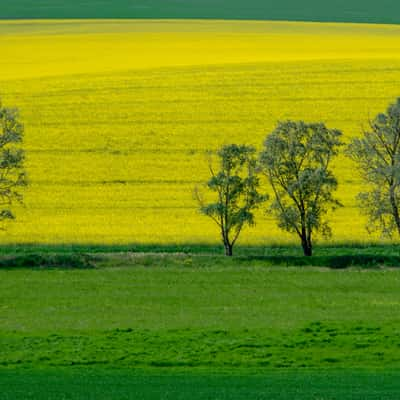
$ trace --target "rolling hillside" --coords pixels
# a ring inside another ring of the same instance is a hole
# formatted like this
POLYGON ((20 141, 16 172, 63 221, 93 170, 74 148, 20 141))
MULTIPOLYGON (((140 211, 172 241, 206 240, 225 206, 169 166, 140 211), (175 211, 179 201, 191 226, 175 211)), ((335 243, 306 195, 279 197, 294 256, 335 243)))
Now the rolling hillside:
POLYGON ((116 0, 109 2, 102 0, 36 0, 2 0, 0 4, 0 18, 13 19, 22 18, 26 19, 35 18, 197 18, 230 19, 288 20, 387 23, 400 23, 400 2, 392 0, 336 0, 331 2, 316 0, 304 0, 300 2, 296 0, 282 0, 278 2, 270 0, 233 0, 229 1, 223 0, 116 0))
MULTIPOLYGON (((25 144, 30 185, 25 195, 25 207, 17 211, 17 219, 1 238, 1 242, 82 243, 216 243, 219 239, 218 232, 211 220, 199 215, 192 193, 194 187, 208 178, 206 151, 228 142, 247 143, 260 147, 266 134, 272 130, 278 119, 300 119, 326 122, 328 126, 342 130, 346 141, 360 132, 360 124, 383 109, 399 95, 400 63, 400 27, 395 25, 372 25, 229 21, 61 21, 4 21, 0 23, 0 47, 2 51, 0 94, 5 105, 18 106, 26 128, 25 144)), ((334 166, 339 180, 338 197, 345 206, 332 218, 335 241, 371 241, 364 228, 365 222, 355 205, 355 198, 361 184, 348 160, 342 159, 334 166)), ((263 244, 292 242, 294 237, 283 234, 264 211, 260 211, 257 228, 245 231, 239 243, 263 244)))

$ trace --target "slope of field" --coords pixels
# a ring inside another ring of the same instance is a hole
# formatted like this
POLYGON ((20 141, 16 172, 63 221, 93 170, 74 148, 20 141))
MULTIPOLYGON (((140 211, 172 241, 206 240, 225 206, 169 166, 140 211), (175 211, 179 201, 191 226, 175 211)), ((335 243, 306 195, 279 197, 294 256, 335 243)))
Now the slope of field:
POLYGON ((34 2, 30 0, 3 0, 0 4, 0 18, 161 18, 200 18, 245 19, 290 20, 356 22, 391 23, 400 23, 400 4, 394 0, 382 0, 378 2, 373 0, 336 0, 331 2, 314 0, 282 0, 278 2, 269 0, 190 0, 186 1, 174 0, 115 0, 111 2, 107 2, 100 0, 38 0, 34 2))
POLYGON ((81 365, 112 368, 168 368, 172 371, 190 367, 193 371, 234 369, 244 372, 253 370, 315 368, 365 368, 394 369, 400 367, 400 352, 398 332, 399 317, 396 311, 399 305, 399 271, 378 270, 366 271, 350 270, 341 272, 315 269, 273 268, 255 267, 236 261, 229 266, 195 268, 181 260, 177 267, 171 259, 164 259, 164 265, 149 268, 140 257, 134 267, 111 267, 88 270, 51 270, 47 271, 1 270, 0 290, 3 305, 0 309, 0 366, 9 368, 24 367, 32 368, 77 366, 81 365))
MULTIPOLYGON (((100 265, 95 269, 73 270, 63 269, 33 270, 0 268, 0 283, 2 306, 0 310, 1 332, 16 335, 46 336, 55 333, 71 337, 75 335, 95 333, 107 340, 104 330, 112 331, 116 341, 127 333, 135 336, 140 329, 148 336, 154 335, 154 345, 162 344, 162 335, 158 339, 153 333, 162 330, 173 332, 170 339, 175 341, 174 331, 181 331, 183 337, 188 338, 192 332, 203 330, 220 339, 228 346, 230 341, 219 335, 219 330, 225 330, 227 335, 244 334, 249 341, 266 336, 275 336, 275 346, 280 347, 280 333, 287 334, 286 340, 293 341, 297 334, 312 337, 329 335, 325 328, 331 324, 339 334, 335 339, 353 346, 352 339, 339 336, 345 328, 360 326, 360 340, 370 327, 372 336, 379 335, 380 330, 395 330, 400 322, 400 316, 396 311, 400 302, 398 287, 400 282, 400 270, 366 270, 352 269, 341 271, 317 268, 264 267, 262 259, 257 263, 244 259, 228 259, 224 265, 216 255, 202 265, 202 256, 150 256, 129 253, 125 255, 115 255, 107 267, 100 265), (246 329, 258 334, 252 340, 246 333, 246 329), (301 331, 314 324, 314 328, 301 331)), ((35 358, 39 357, 39 348, 26 341, 26 349, 35 358)), ((0 345, 1 354, 9 354, 13 349, 0 345)), ((149 352, 148 357, 158 357, 162 354, 149 352)), ((157 349, 168 353, 172 348, 157 349)), ((400 339, 397 335, 392 340, 397 343, 400 339)), ((329 347, 329 343, 320 342, 322 346, 329 347)), ((367 357, 374 357, 369 351, 367 357)))
MULTIPOLYGON (((18 105, 26 126, 27 167, 31 183, 26 193, 26 206, 17 212, 18 219, 1 238, 2 242, 172 243, 217 242, 218 233, 210 221, 198 215, 191 190, 208 176, 205 151, 230 142, 249 143, 259 147, 278 119, 324 120, 329 126, 343 130, 345 140, 359 133, 362 124, 400 94, 400 27, 391 26, 255 22, 189 21, 2 21, 0 25, 0 94, 5 105, 18 105)), ((346 207, 333 216, 334 241, 371 241, 364 231, 364 222, 355 206, 354 197, 359 188, 359 181, 348 160, 338 160, 335 167, 340 183, 338 195, 346 207)), ((278 231, 269 217, 262 214, 256 229, 244 232, 242 243, 254 244, 292 241, 290 237, 278 231)))
POLYGON ((124 254, 125 264, 121 266, 116 257, 112 266, 83 270, 42 270, 14 269, 0 270, 0 399, 116 398, 131 399, 205 399, 209 398, 230 399, 254 398, 263 399, 393 399, 399 389, 400 343, 398 333, 398 318, 400 270, 363 270, 331 271, 324 269, 259 267, 239 259, 227 260, 230 264, 223 267, 216 265, 201 268, 191 266, 189 257, 172 256, 150 260, 140 255, 124 254))

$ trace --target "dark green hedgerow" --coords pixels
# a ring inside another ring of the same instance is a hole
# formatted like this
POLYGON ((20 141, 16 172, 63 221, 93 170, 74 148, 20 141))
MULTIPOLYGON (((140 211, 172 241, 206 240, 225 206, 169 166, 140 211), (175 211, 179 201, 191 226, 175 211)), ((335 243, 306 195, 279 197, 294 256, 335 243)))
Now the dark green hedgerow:
POLYGON ((87 268, 98 266, 185 266, 209 267, 216 266, 295 266, 305 266, 326 267, 334 269, 341 269, 351 267, 400 267, 400 255, 396 245, 375 245, 321 246, 316 248, 314 257, 303 257, 298 246, 288 246, 284 247, 274 246, 266 247, 260 246, 238 247, 235 258, 227 259, 221 255, 221 247, 210 245, 123 245, 119 246, 95 245, 32 245, 4 246, 0 247, 0 268, 36 267, 87 268))
POLYGON ((30 253, 32 254, 8 255, 0 257, 0 268, 72 268, 94 268, 94 258, 88 255, 82 254, 42 254, 30 253))

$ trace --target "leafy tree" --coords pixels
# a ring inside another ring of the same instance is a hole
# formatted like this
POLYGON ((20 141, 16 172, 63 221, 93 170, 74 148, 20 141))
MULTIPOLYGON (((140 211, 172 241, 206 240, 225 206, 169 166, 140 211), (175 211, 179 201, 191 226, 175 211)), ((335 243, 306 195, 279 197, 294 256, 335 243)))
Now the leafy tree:
POLYGON ((233 248, 244 226, 247 225, 253 226, 255 222, 253 211, 268 198, 259 193, 260 182, 257 173, 257 163, 256 150, 252 147, 233 144, 224 146, 218 151, 217 155, 219 159, 219 170, 215 172, 211 156, 209 162, 209 168, 211 177, 206 184, 207 188, 215 195, 213 202, 206 203, 203 196, 197 188, 195 191, 195 196, 200 206, 200 212, 209 217, 218 225, 227 256, 232 256, 233 252, 233 248))
POLYGON ((333 192, 337 187, 337 181, 329 168, 332 158, 337 155, 339 146, 342 144, 340 140, 341 132, 337 130, 330 130, 322 123, 311 123, 289 121, 285 122, 279 122, 275 130, 268 135, 264 143, 264 149, 260 156, 260 165, 272 188, 274 195, 274 200, 270 209, 277 219, 279 227, 287 231, 298 235, 305 255, 312 256, 313 232, 318 232, 325 236, 331 236, 331 230, 326 216, 329 209, 334 209, 341 205, 333 196, 333 192))
POLYGON ((362 136, 353 140, 347 148, 347 153, 356 163, 367 189, 358 194, 358 200, 362 209, 369 217, 369 224, 366 228, 370 231, 379 230, 384 234, 392 235, 395 230, 400 235, 400 217, 399 213, 400 201, 400 97, 396 102, 388 107, 386 113, 380 113, 369 124, 369 129, 364 131, 362 136))
POLYGON ((22 202, 22 196, 19 189, 26 184, 26 176, 23 165, 24 161, 24 151, 17 145, 22 142, 24 129, 19 120, 18 110, 14 109, 3 107, 0 101, 0 222, 7 220, 14 219, 14 215, 11 210, 12 203, 15 201, 22 202))

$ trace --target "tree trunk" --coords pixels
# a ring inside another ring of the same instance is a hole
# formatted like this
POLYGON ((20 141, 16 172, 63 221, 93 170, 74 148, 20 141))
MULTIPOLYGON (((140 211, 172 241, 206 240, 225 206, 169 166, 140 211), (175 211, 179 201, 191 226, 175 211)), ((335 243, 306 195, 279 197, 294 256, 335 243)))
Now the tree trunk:
POLYGON ((307 240, 306 236, 305 238, 304 236, 302 239, 302 246, 304 254, 304 256, 312 256, 312 245, 311 240, 307 240))
POLYGON ((230 243, 226 243, 225 246, 225 255, 231 257, 233 254, 233 247, 230 243))
POLYGON ((400 221, 399 210, 396 201, 394 190, 393 186, 392 185, 390 192, 390 201, 392 209, 393 215, 399 235, 400 233, 400 221))
POLYGON ((305 215, 303 212, 302 217, 301 237, 301 241, 303 250, 305 256, 312 256, 312 249, 311 232, 307 230, 306 224, 305 221, 305 215))

